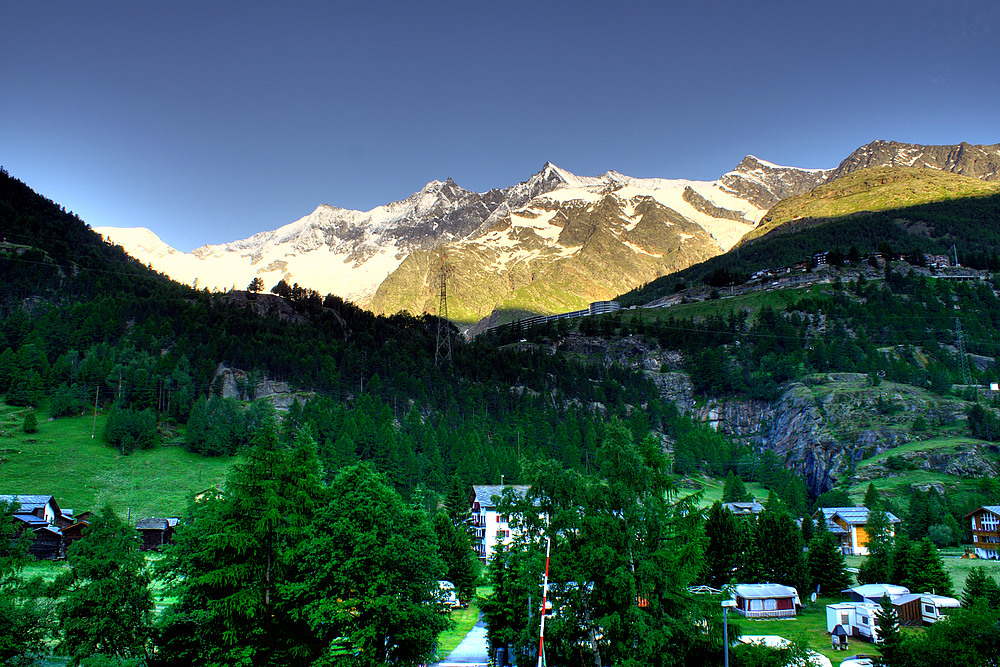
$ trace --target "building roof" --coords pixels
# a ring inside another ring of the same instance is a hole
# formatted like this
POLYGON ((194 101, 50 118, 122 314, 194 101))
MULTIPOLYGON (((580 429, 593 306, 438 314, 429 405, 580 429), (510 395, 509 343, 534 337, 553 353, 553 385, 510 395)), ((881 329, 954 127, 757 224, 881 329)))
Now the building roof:
POLYGON ((735 594, 746 599, 765 599, 769 598, 798 597, 798 594, 795 588, 779 584, 771 583, 763 583, 759 584, 739 584, 734 587, 735 594))
MULTIPOLYGON (((868 523, 870 511, 867 507, 860 506, 858 507, 838 507, 820 508, 816 511, 823 513, 824 517, 828 522, 832 520, 834 516, 838 516, 849 525, 864 525, 868 523)), ((901 523, 901 520, 890 512, 885 513, 890 524, 897 523, 901 523)))
POLYGON ((728 509, 735 515, 759 514, 765 507, 755 499, 753 501, 747 502, 730 502, 721 504, 723 507, 728 509))
POLYGON ((51 501, 54 503, 54 497, 51 495, 0 495, 0 502, 5 502, 10 504, 16 501, 18 503, 21 510, 31 511, 38 508, 43 507, 51 501))
POLYGON ((982 506, 966 514, 965 517, 966 518, 970 517, 978 513, 982 510, 986 510, 1000 516, 1000 506, 982 506))
POLYGON ((143 518, 136 521, 136 530, 161 530, 166 531, 169 526, 168 520, 161 518, 143 518))
POLYGON ((921 599, 920 595, 910 593, 910 594, 901 595, 893 599, 892 600, 893 604, 898 605, 906 604, 921 599))
POLYGON ((14 519, 22 522, 34 527, 46 526, 48 523, 45 519, 38 517, 32 514, 20 513, 13 514, 14 519))
POLYGON ((472 494, 474 502, 478 502, 481 508, 489 508, 496 507, 496 503, 492 499, 494 496, 501 497, 504 491, 511 490, 516 494, 523 498, 531 487, 526 485, 511 485, 474 485, 472 494))

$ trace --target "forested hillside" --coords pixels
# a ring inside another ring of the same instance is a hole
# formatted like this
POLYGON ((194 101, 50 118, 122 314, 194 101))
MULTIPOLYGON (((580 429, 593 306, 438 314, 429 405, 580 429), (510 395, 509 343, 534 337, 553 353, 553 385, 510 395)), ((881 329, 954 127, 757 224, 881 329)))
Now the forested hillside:
POLYGON ((234 453, 247 442, 259 418, 252 402, 222 397, 216 373, 220 364, 245 371, 250 378, 286 381, 296 391, 315 399, 293 407, 287 423, 309 424, 316 434, 322 461, 331 474, 346 463, 371 459, 406 494, 420 484, 443 493, 457 472, 464 483, 517 481, 520 457, 553 457, 570 467, 585 467, 594 452, 602 421, 615 414, 627 419, 637 435, 669 429, 671 415, 642 374, 533 351, 464 342, 451 327, 452 362, 435 364, 437 318, 402 315, 377 317, 332 295, 323 296, 297 285, 276 290, 280 295, 211 293, 178 285, 131 260, 119 248, 107 245, 81 220, 5 173, 0 176, 0 228, 5 236, 0 250, 0 391, 12 405, 46 406, 55 417, 91 410, 95 400, 110 415, 106 438, 125 453, 137 447, 155 447, 164 425, 187 425, 186 446, 207 454, 234 453))

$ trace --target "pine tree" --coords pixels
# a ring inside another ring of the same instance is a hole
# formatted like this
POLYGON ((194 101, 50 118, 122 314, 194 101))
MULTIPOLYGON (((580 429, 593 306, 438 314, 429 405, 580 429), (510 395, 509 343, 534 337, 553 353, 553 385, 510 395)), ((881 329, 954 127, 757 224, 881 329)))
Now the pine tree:
POLYGON ((880 602, 880 608, 875 616, 877 633, 880 643, 880 656, 877 664, 887 667, 903 667, 909 664, 909 657, 904 647, 904 639, 900 630, 900 615, 888 597, 884 595, 880 602))
POLYGON ((702 580, 711 586, 720 587, 741 579, 741 574, 745 572, 749 545, 748 524, 739 518, 717 501, 709 508, 705 523, 705 534, 707 541, 705 546, 704 565, 702 580))
POLYGON ((817 531, 809 544, 807 559, 807 565, 812 588, 827 594, 837 593, 849 587, 850 580, 846 570, 844 555, 835 536, 824 528, 817 531))
POLYGON ((481 569, 479 560, 472 548, 471 542, 463 524, 456 526, 445 513, 439 512, 434 516, 433 527, 437 540, 439 554, 445 566, 445 578, 455 585, 458 597, 463 602, 469 601, 475 593, 475 586, 480 574, 481 569))
POLYGON ((330 503, 317 511, 308 535, 290 555, 294 566, 293 583, 286 587, 290 617, 307 624, 315 641, 310 646, 317 664, 332 664, 346 649, 352 653, 351 664, 372 667, 386 663, 411 664, 427 660, 432 655, 438 635, 450 622, 434 602, 444 567, 436 552, 434 535, 422 510, 407 507, 369 463, 345 468, 330 485, 330 503))
POLYGON ((901 581, 902 585, 907 586, 913 592, 932 592, 940 595, 949 596, 953 595, 953 587, 950 577, 945 569, 938 550, 930 540, 925 539, 911 545, 908 576, 901 581))
POLYGON ((732 471, 729 471, 725 478, 722 501, 725 502, 741 502, 750 500, 751 498, 744 485, 743 481, 738 475, 734 475, 732 471))
POLYGON ((45 652, 46 636, 50 625, 46 606, 23 579, 23 568, 31 561, 28 552, 32 533, 18 530, 13 516, 17 505, 0 501, 0 665, 35 665, 35 658, 45 652))
POLYGON ((971 607, 978 603, 983 603, 994 609, 1000 609, 1000 588, 994 578, 988 574, 985 567, 979 566, 971 569, 966 580, 962 596, 962 607, 971 607))
POLYGON ((272 412, 264 425, 253 434, 251 447, 228 474, 223 495, 207 498, 193 506, 191 518, 178 528, 175 547, 168 552, 163 570, 173 576, 172 594, 178 599, 162 622, 157 660, 163 665, 272 665, 297 664, 316 647, 316 639, 308 623, 288 601, 292 572, 299 566, 292 553, 311 526, 313 515, 324 499, 315 444, 308 430, 299 429, 293 447, 281 442, 272 412))
POLYGON ((787 585, 802 590, 808 585, 808 574, 804 557, 801 532, 779 501, 769 498, 768 505, 758 516, 753 538, 756 569, 759 580, 787 585))
POLYGON ((875 510, 880 508, 880 498, 878 492, 875 488, 873 482, 870 482, 864 495, 863 505, 870 510, 875 510))
POLYGON ((67 553, 70 572, 60 577, 56 586, 65 590, 58 612, 61 637, 58 648, 78 660, 96 653, 127 659, 147 657, 150 649, 151 615, 154 606, 150 589, 150 578, 139 550, 139 538, 135 530, 124 523, 110 506, 105 506, 94 518, 82 539, 74 543, 67 553))
POLYGON ((882 509, 874 509, 869 512, 868 524, 866 524, 869 554, 861 564, 857 577, 858 583, 889 583, 895 580, 894 568, 895 540, 891 533, 887 514, 882 509))
POLYGON ((803 542, 808 545, 811 541, 814 535, 816 529, 816 525, 810 515, 808 514, 803 516, 801 523, 801 531, 803 542))
POLYGON ((469 514, 469 494, 472 488, 463 482, 457 474, 452 477, 445 502, 445 506, 448 515, 453 523, 458 524, 464 524, 469 514))

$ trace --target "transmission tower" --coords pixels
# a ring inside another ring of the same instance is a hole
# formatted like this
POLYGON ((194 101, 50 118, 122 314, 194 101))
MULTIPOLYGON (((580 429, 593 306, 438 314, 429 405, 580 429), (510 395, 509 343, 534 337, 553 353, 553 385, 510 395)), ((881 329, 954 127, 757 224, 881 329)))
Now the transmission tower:
POLYGON ((971 376, 963 334, 960 320, 956 316, 955 325, 957 342, 964 382, 967 386, 971 384, 971 376))
POLYGON ((452 350, 447 307, 447 267, 446 260, 442 259, 440 274, 440 292, 436 341, 435 364, 439 365, 452 362, 452 350))

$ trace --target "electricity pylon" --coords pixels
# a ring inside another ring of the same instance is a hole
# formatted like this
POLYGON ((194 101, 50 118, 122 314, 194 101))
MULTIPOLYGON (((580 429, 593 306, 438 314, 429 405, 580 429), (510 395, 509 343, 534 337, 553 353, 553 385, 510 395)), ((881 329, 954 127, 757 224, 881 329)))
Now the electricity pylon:
POLYGON ((452 362, 452 354, 451 337, 449 327, 447 304, 447 267, 446 258, 442 258, 440 273, 440 294, 439 301, 435 359, 436 365, 452 362))

